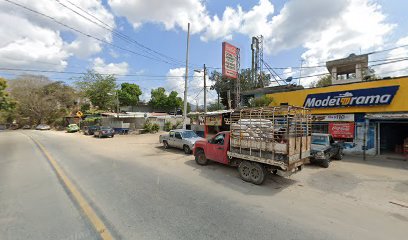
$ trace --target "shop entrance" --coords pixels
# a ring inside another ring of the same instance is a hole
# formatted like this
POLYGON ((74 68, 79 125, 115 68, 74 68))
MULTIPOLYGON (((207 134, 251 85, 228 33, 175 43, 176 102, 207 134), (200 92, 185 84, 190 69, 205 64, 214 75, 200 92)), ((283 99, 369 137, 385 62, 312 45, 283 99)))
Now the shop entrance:
POLYGON ((402 154, 404 149, 403 150, 404 144, 404 140, 408 138, 408 122, 403 122, 405 123, 380 123, 380 153, 382 154, 391 153, 395 153, 402 154))

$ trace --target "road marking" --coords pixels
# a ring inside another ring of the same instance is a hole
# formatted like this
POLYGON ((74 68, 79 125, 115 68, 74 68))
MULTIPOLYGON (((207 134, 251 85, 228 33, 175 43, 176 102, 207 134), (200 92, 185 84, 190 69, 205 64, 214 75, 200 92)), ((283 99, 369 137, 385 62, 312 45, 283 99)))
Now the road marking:
POLYGON ((74 198, 76 202, 80 207, 93 226, 100 235, 103 240, 114 240, 111 234, 105 225, 82 195, 68 177, 56 161, 40 142, 39 142, 30 136, 27 135, 39 148, 44 154, 49 162, 52 166, 56 172, 58 176, 62 181, 65 186, 70 192, 74 198))

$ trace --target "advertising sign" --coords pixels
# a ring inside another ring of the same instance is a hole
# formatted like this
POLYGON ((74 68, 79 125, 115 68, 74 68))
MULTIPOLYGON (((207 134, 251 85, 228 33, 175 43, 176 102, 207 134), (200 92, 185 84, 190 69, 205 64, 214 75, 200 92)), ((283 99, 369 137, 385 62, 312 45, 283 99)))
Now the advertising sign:
POLYGON ((313 115, 312 117, 312 121, 317 122, 354 122, 354 114, 332 114, 330 115, 313 115))
POLYGON ((225 77, 236 79, 238 75, 238 67, 239 63, 238 61, 239 49, 236 47, 226 42, 222 42, 222 75, 225 77))
POLYGON ((329 133, 335 138, 354 138, 354 123, 340 123, 332 122, 330 123, 329 124, 329 133))
POLYGON ((222 124, 222 116, 220 115, 215 115, 213 116, 207 116, 205 119, 205 124, 208 126, 221 126, 222 124))
POLYGON ((383 87, 362 89, 345 91, 312 94, 308 94, 306 98, 304 103, 304 107, 311 108, 333 108, 337 107, 360 106, 389 105, 392 101, 395 95, 399 88, 399 86, 386 86, 388 87, 383 87))

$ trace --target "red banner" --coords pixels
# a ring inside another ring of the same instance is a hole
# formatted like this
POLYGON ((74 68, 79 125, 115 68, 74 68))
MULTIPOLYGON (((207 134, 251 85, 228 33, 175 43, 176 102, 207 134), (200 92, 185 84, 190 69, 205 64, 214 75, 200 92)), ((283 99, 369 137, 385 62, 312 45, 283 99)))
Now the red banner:
POLYGON ((330 122, 329 125, 329 133, 335 138, 354 138, 354 122, 348 123, 330 122))
POLYGON ((222 75, 225 77, 236 79, 238 76, 238 61, 239 49, 236 47, 226 42, 222 42, 222 75))

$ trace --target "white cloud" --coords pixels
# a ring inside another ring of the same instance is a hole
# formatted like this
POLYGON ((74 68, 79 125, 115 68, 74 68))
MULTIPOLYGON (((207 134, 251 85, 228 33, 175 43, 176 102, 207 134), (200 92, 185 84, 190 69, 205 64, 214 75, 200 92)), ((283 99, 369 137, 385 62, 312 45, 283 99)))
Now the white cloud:
MULTIPOLYGON (((7 67, 36 68, 60 70, 64 69, 67 64, 67 60, 70 56, 74 55, 78 57, 85 58, 101 51, 101 43, 79 34, 60 25, 47 18, 31 12, 7 2, 2 1, 0 4, 0 33, 2 37, 0 39, 0 65, 7 67)), ((18 3, 39 12, 49 15, 57 20, 82 31, 85 33, 97 36, 107 41, 111 41, 111 33, 82 18, 54 1, 39 0, 39 1, 20 0, 18 3)), ((114 26, 114 20, 113 15, 106 10, 100 1, 81 1, 77 0, 73 2, 82 8, 90 12, 98 18, 109 25, 114 26)), ((65 1, 61 1, 66 5, 74 9, 76 8, 65 1)))
MULTIPOLYGON (((367 52, 372 50, 381 49, 388 40, 387 37, 396 25, 386 23, 386 16, 382 11, 381 6, 368 0, 338 1, 348 3, 344 6, 335 6, 334 1, 323 1, 319 2, 328 2, 325 8, 321 5, 324 10, 332 13, 332 9, 337 9, 339 12, 334 12, 335 18, 328 18, 329 23, 321 23, 315 22, 315 27, 311 26, 304 26, 305 30, 300 30, 299 36, 296 36, 296 31, 290 35, 283 34, 283 36, 290 36, 295 39, 290 41, 284 37, 277 37, 283 41, 272 41, 268 40, 265 45, 272 49, 281 50, 288 48, 303 46, 306 50, 301 56, 305 61, 304 66, 324 65, 325 61, 332 59, 347 57, 351 53, 367 52), (276 44, 277 42, 286 42, 280 49, 276 44), (288 42, 284 41, 285 38, 288 42)), ((309 68, 302 70, 302 76, 313 75, 327 71, 325 68, 309 68)), ((297 5, 293 3, 300 4, 298 0, 292 0, 293 5, 287 4, 281 12, 276 18, 287 15, 292 10, 289 8, 297 5)), ((318 77, 302 79, 302 85, 308 85, 313 81, 317 80, 318 77)), ((285 24, 280 24, 280 28, 289 30, 290 21, 285 24)), ((321 13, 314 11, 310 11, 314 8, 308 8, 310 12, 304 13, 311 16, 321 13)), ((308 4, 317 3, 320 1, 316 0, 312 2, 308 2, 308 4)), ((319 21, 326 22, 325 18, 319 21)), ((291 21, 296 23, 296 18, 291 21)))
POLYGON ((134 28, 138 28, 144 23, 156 23, 163 24, 166 30, 169 30, 178 27, 186 31, 188 22, 191 22, 191 32, 196 33, 202 31, 208 24, 210 20, 205 5, 199 0, 180 0, 174 1, 152 0, 147 1, 143 0, 124 1, 120 0, 109 0, 108 2, 115 14, 127 17, 128 20, 133 24, 134 28))
MULTIPOLYGON (((203 71, 199 72, 193 72, 192 77, 188 81, 188 93, 187 98, 189 103, 195 104, 197 99, 202 106, 204 97, 203 94, 204 83, 203 78, 203 71)), ((175 68, 173 69, 169 69, 167 76, 165 87, 166 91, 169 92, 174 91, 178 92, 178 96, 184 98, 184 89, 185 77, 184 79, 185 72, 185 68, 175 68)), ((209 90, 209 87, 207 87, 207 103, 216 100, 216 92, 213 90, 209 90)), ((210 84, 207 74, 207 86, 211 85, 210 84)))
POLYGON ((95 71, 100 73, 115 74, 127 74, 128 72, 128 63, 124 62, 118 63, 108 63, 108 64, 102 59, 98 57, 93 60, 93 67, 92 67, 95 71))
MULTIPOLYGON (((388 62, 393 62, 390 64, 379 65, 373 67, 376 72, 374 73, 382 77, 386 77, 388 76, 392 77, 401 76, 408 76, 408 62, 406 58, 408 55, 408 46, 405 47, 397 48, 388 52, 385 58, 387 60, 383 62, 375 62, 372 64, 380 64, 388 62)), ((403 46, 408 45, 408 36, 400 38, 396 43, 395 46, 403 46)))

